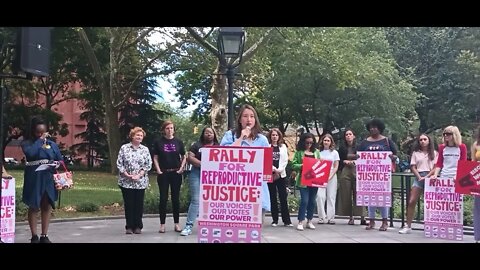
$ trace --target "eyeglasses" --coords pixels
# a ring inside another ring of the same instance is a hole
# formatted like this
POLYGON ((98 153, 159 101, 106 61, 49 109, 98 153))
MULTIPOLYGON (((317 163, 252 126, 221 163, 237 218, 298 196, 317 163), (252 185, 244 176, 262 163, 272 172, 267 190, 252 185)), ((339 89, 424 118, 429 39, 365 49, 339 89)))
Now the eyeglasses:
POLYGON ((419 141, 428 141, 428 139, 426 138, 420 138, 419 141))
POLYGON ((445 132, 444 131, 443 136, 449 136, 454 134, 449 132, 445 132))

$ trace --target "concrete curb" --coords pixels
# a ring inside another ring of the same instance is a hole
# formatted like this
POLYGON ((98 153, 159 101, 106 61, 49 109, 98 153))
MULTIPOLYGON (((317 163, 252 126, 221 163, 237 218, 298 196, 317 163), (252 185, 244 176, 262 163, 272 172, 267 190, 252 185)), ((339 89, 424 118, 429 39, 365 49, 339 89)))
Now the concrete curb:
MULTIPOLYGON (((114 216, 105 216, 87 217, 71 218, 51 219, 50 223, 58 223, 70 222, 89 221, 101 220, 120 219, 125 219, 124 215, 116 215, 114 216)), ((473 227, 468 226, 464 226, 464 235, 474 235, 473 227)), ((152 218, 159 217, 159 214, 144 214, 143 217, 146 218, 152 218)), ((19 226, 28 225, 28 221, 22 221, 14 223, 19 226)), ((292 213, 289 217, 298 217, 298 213, 292 213)), ((180 213, 180 217, 186 217, 188 213, 180 213)), ((348 219, 348 217, 335 217, 335 219, 348 219)), ((401 219, 393 219, 394 222, 401 222, 401 219)), ((170 212, 166 217, 174 217, 170 212)), ((413 230, 418 230, 423 231, 423 229, 417 228, 413 228, 413 230)), ((271 218, 271 213, 267 213, 266 216, 271 218)), ((423 224, 423 222, 419 223, 415 222, 413 223, 419 224, 423 224)), ((376 220, 381 221, 381 218, 376 220)))

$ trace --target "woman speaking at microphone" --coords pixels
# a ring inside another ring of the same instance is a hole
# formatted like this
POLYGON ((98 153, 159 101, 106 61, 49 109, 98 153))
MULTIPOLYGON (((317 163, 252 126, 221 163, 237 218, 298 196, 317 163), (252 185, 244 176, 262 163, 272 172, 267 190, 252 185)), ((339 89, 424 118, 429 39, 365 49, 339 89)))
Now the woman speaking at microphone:
MULTIPOLYGON (((227 131, 223 137, 220 144, 222 146, 233 146, 256 147, 270 147, 268 140, 262 133, 257 113, 251 105, 245 104, 240 109, 236 122, 236 129, 227 131)), ((262 181, 261 204, 262 202, 262 222, 265 212, 266 211, 270 211, 270 199, 268 186, 266 181, 262 181)))
POLYGON ((48 231, 51 214, 51 210, 55 207, 54 203, 58 198, 58 192, 54 186, 53 176, 54 170, 53 168, 37 171, 36 169, 42 164, 50 163, 53 161, 63 161, 58 145, 47 138, 51 136, 47 132, 47 128, 46 123, 42 119, 35 117, 31 121, 24 135, 24 139, 21 144, 23 152, 26 158, 26 164, 24 174, 24 183, 23 187, 22 200, 28 207, 28 221, 32 236, 31 243, 51 243, 48 237, 48 231), (37 233, 37 214, 41 210, 41 235, 39 239, 37 233))

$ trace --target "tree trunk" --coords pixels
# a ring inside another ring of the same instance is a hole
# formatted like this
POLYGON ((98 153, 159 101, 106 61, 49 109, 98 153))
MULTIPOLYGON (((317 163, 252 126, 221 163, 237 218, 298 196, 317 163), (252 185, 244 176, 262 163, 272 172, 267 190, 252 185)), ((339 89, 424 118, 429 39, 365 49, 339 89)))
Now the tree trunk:
POLYGON ((107 138, 109 149, 109 156, 111 167, 111 173, 116 174, 118 170, 116 166, 116 163, 121 145, 120 133, 118 125, 118 111, 113 105, 108 94, 104 96, 105 100, 106 100, 105 105, 105 111, 106 119, 105 117, 107 138))
POLYGON ((226 74, 226 68, 222 66, 218 63, 215 71, 213 77, 213 84, 211 90, 211 116, 212 126, 220 140, 223 136, 227 129, 227 118, 228 116, 227 101, 228 92, 226 82, 226 75, 216 75, 219 74, 226 74))

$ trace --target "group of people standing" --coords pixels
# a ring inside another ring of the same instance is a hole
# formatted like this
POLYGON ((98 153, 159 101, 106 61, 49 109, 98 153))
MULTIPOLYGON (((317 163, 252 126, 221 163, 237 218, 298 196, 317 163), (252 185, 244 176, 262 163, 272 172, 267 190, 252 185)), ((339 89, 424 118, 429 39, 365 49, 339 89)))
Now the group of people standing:
MULTIPOLYGON (((121 146, 117 161, 117 167, 119 171, 118 184, 121 190, 124 202, 126 224, 125 234, 141 234, 143 227, 142 219, 145 190, 149 184, 148 173, 152 168, 156 172, 160 197, 159 206, 160 220, 159 233, 166 233, 166 207, 170 188, 174 223, 174 230, 184 236, 191 235, 199 210, 201 147, 214 146, 272 147, 273 152, 272 183, 262 182, 262 212, 271 211, 273 228, 278 226, 280 213, 284 226, 292 227, 287 200, 287 176, 288 152, 280 129, 273 128, 264 137, 255 108, 249 105, 243 105, 240 109, 234 129, 226 132, 220 142, 213 128, 205 127, 201 132, 199 140, 190 146, 187 153, 183 141, 175 137, 175 127, 173 122, 165 121, 161 128, 163 136, 156 140, 151 149, 141 144, 147 133, 141 128, 136 126, 129 133, 130 142, 121 146), (189 207, 185 227, 181 228, 179 223, 180 193, 186 162, 193 165, 188 178, 191 201, 189 207)), ((348 225, 355 225, 355 217, 360 216, 360 225, 365 225, 367 230, 374 230, 376 210, 380 211, 382 223, 378 230, 387 231, 388 207, 368 207, 368 224, 365 218, 364 207, 356 206, 356 180, 355 163, 358 151, 390 151, 392 162, 398 161, 397 150, 394 142, 383 134, 386 125, 379 119, 373 119, 365 125, 370 135, 358 145, 354 131, 350 129, 345 130, 343 142, 337 153, 334 138, 329 134, 322 136, 318 146, 315 137, 311 132, 302 134, 296 147, 292 162, 292 170, 297 172, 295 182, 301 196, 298 214, 297 230, 304 230, 304 220, 307 229, 315 229, 313 218, 316 206, 318 213, 318 224, 335 224, 335 215, 349 216, 348 225), (326 188, 308 187, 301 184, 303 157, 333 161, 326 188)), ((36 171, 39 165, 49 161, 63 161, 62 156, 57 144, 49 139, 45 122, 40 119, 33 119, 21 147, 26 157, 25 179, 23 190, 23 202, 29 206, 28 219, 32 235, 31 243, 49 243, 48 229, 51 212, 59 193, 54 187, 52 179, 54 169, 36 171), (37 233, 37 214, 41 209, 42 232, 39 237, 37 233)), ((432 139, 426 134, 420 134, 416 139, 411 160, 411 170, 415 176, 407 212, 407 226, 398 232, 402 234, 410 234, 415 205, 423 191, 425 177, 455 177, 457 168, 457 160, 467 160, 467 149, 456 126, 447 126, 443 132, 443 142, 436 152, 432 139)), ((480 240, 480 197, 475 195, 474 212, 475 242, 480 240)), ((471 160, 480 161, 480 128, 475 141, 471 147, 471 160)), ((9 177, 6 171, 2 167, 2 177, 9 177)))

